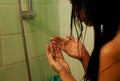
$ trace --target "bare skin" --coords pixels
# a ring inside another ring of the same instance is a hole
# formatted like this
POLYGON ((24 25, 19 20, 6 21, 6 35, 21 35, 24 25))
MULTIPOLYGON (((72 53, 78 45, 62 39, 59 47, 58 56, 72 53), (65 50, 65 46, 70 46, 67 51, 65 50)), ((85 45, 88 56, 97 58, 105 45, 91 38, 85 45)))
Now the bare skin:
POLYGON ((100 56, 100 65, 99 76, 99 80, 97 81, 120 81, 120 69, 119 71, 120 65, 120 32, 119 30, 116 36, 115 36, 113 40, 104 45, 101 49, 100 56))

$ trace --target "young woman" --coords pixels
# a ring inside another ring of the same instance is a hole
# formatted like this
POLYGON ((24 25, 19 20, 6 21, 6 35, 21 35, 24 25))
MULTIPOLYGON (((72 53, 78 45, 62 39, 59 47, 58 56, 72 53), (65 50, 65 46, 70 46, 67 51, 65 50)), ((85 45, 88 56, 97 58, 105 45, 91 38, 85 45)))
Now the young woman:
POLYGON ((47 54, 48 59, 51 66, 60 76, 62 80, 63 81, 76 81, 74 77, 73 77, 71 73, 68 65, 62 55, 61 50, 65 51, 68 55, 81 61, 82 64, 86 72, 84 79, 86 81, 120 81, 120 69, 119 71, 120 65, 120 12, 120 8, 119 4, 120 4, 119 0, 71 0, 72 7, 71 22, 71 35, 67 37, 67 39, 62 38, 57 36, 52 38, 50 44, 48 44, 46 48, 47 54), (82 26, 82 22, 84 22, 87 26, 91 26, 92 25, 94 29, 94 39, 95 43, 94 44, 94 48, 92 53, 91 56, 89 54, 83 44, 80 40, 82 33, 83 27, 82 26), (78 39, 76 39, 72 36, 73 24, 76 29, 78 39), (78 32, 80 30, 81 32, 79 35, 78 32), (77 30, 77 27, 80 28, 79 30, 77 30))

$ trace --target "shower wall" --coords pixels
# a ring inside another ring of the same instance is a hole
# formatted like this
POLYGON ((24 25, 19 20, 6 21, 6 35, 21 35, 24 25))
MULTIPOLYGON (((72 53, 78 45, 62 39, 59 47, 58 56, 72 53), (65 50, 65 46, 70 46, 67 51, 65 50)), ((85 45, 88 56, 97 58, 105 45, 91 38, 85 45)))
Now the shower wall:
MULTIPOLYGON (((51 77, 55 75, 56 74, 49 65, 48 61, 45 54, 45 46, 49 41, 50 38, 55 35, 59 35, 59 29, 58 10, 58 1, 56 0, 33 0, 33 10, 37 15, 35 19, 31 20, 24 20, 23 26, 24 25, 26 41, 27 45, 28 54, 29 58, 32 81, 49 81, 51 77)), ((27 69, 26 66, 24 52, 24 47, 22 39, 21 29, 20 18, 20 13, 18 5, 18 0, 0 0, 0 81, 28 81, 27 69)), ((28 9, 27 2, 27 0, 21 0, 22 4, 22 10, 25 11, 28 9)))

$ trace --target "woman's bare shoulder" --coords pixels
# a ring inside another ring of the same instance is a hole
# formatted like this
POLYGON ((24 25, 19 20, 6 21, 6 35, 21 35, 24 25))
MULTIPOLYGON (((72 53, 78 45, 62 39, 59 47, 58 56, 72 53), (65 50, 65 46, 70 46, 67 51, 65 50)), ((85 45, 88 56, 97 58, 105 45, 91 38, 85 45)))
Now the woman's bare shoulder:
POLYGON ((100 53, 100 62, 105 64, 102 64, 102 68, 103 66, 104 68, 110 65, 114 62, 118 60, 120 60, 120 46, 116 45, 115 44, 111 42, 112 43, 109 43, 102 47, 100 53))
POLYGON ((108 43, 103 46, 100 51, 100 56, 105 57, 105 58, 108 57, 112 57, 114 59, 115 58, 116 60, 116 58, 120 59, 120 58, 117 57, 120 56, 120 43, 118 44, 117 42, 113 41, 112 41, 108 43))
POLYGON ((119 81, 120 80, 120 70, 119 71, 120 65, 120 38, 116 37, 116 38, 106 44, 101 48, 100 53, 100 65, 99 72, 102 78, 103 79, 99 81, 107 81, 105 80, 114 81, 119 81), (119 80, 115 80, 117 77, 119 80), (113 76, 114 78, 110 78, 113 76), (112 74, 114 75, 111 75, 112 74))
POLYGON ((105 67, 110 64, 114 62, 115 61, 120 60, 120 38, 117 37, 115 38, 114 39, 103 46, 100 51, 100 61, 106 63, 105 65, 107 65, 105 67))
POLYGON ((119 60, 120 58, 120 33, 114 37, 114 39, 109 42, 102 47, 100 51, 101 56, 105 56, 106 59, 106 55, 108 57, 109 56, 113 58, 114 59, 118 58, 119 60))

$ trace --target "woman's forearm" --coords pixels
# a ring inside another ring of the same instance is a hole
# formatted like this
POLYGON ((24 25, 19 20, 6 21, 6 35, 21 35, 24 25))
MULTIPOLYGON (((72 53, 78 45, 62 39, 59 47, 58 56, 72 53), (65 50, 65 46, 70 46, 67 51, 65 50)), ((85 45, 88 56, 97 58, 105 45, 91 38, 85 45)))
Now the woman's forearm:
POLYGON ((80 61, 82 64, 85 71, 87 70, 87 67, 89 62, 90 56, 88 52, 87 51, 83 59, 80 60, 80 61))
POLYGON ((76 81, 74 77, 73 77, 71 73, 66 72, 62 72, 59 74, 61 79, 63 80, 61 81, 76 81))
POLYGON ((86 72, 87 68, 89 61, 90 56, 88 56, 83 60, 81 61, 84 69, 86 72))

